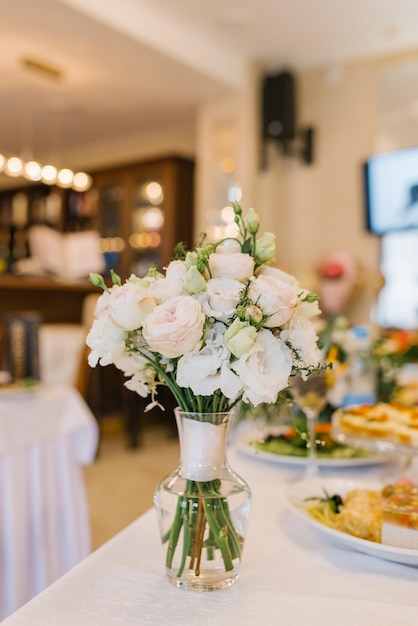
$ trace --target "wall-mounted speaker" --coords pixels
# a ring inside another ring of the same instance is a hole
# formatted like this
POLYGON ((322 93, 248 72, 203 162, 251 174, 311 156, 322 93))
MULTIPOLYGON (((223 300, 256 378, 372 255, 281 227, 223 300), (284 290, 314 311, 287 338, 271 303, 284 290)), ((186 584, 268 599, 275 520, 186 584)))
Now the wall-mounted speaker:
POLYGON ((295 97, 295 83, 294 76, 288 72, 282 72, 274 75, 268 75, 264 77, 262 88, 262 133, 265 140, 271 139, 279 141, 291 140, 295 138, 296 130, 295 97))

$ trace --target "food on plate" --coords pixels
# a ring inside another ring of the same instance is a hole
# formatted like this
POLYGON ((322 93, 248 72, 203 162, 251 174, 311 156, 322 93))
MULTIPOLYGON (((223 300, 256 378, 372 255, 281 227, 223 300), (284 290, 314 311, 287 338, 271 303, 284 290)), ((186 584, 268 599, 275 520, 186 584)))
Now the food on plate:
POLYGON ((379 543, 381 535, 382 513, 381 500, 379 492, 365 489, 355 489, 350 491, 343 497, 336 494, 330 497, 325 491, 325 497, 318 497, 307 498, 312 503, 307 506, 308 513, 321 522, 335 529, 360 538, 379 543), (340 498, 340 504, 336 506, 334 502, 340 498))
MULTIPOLYGON (((306 457, 308 437, 305 431, 295 427, 289 427, 279 434, 271 434, 267 436, 262 440, 253 441, 252 444, 256 449, 261 451, 279 455, 297 457, 306 457)), ((337 442, 331 437, 329 423, 317 424, 316 431, 316 451, 319 458, 336 459, 346 459, 367 457, 374 453, 370 451, 349 445, 345 445, 337 442)))
POLYGON ((337 433, 389 441, 409 446, 418 447, 418 407, 408 406, 396 402, 386 403, 381 402, 374 405, 361 405, 338 409, 334 414, 332 419, 333 429, 337 433))
POLYGON ((418 486, 413 484, 408 479, 401 479, 395 483, 384 486, 381 490, 374 490, 357 488, 349 491, 343 496, 339 494, 329 495, 324 489, 324 495, 306 498, 306 510, 315 519, 332 528, 359 538, 391 546, 418 549, 418 486))
POLYGON ((394 546, 418 550, 418 486, 413 484, 408 481, 399 481, 399 482, 385 487, 382 491, 382 506, 383 510, 382 533, 382 543, 394 546))

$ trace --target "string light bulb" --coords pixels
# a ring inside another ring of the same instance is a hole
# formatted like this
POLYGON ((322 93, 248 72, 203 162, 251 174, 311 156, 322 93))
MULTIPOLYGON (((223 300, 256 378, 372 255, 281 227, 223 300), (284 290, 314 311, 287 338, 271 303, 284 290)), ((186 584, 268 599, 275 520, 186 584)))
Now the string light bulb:
POLYGON ((42 169, 40 165, 40 164, 35 161, 30 161, 25 164, 24 169, 24 174, 26 178, 33 181, 37 181, 41 180, 42 173, 42 169))
POLYGON ((42 165, 33 160, 27 162, 16 156, 6 156, 0 153, 0 172, 12 177, 24 176, 26 179, 51 185, 56 185, 63 188, 72 188, 77 191, 85 191, 91 187, 93 182, 91 176, 84 172, 78 172, 75 174, 70 168, 62 168, 58 170, 56 167, 50 164, 42 165))
POLYGON ((59 171, 57 176, 57 180, 61 187, 70 187, 73 182, 74 178, 74 174, 73 171, 67 168, 64 168, 59 171))
POLYGON ((5 164, 5 171, 9 176, 16 177, 21 175, 24 165, 21 159, 18 157, 13 156, 13 157, 8 158, 5 164))
POLYGON ((48 164, 42 167, 41 176, 41 181, 47 184, 52 184, 56 182, 57 178, 57 169, 53 166, 48 164))

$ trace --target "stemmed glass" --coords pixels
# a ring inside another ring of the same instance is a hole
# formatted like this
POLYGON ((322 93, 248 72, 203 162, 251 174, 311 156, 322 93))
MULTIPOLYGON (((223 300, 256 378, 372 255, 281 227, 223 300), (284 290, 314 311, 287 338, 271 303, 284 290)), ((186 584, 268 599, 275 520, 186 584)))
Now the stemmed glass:
POLYGON ((307 459, 305 477, 314 477, 318 475, 318 466, 316 450, 316 426, 319 414, 327 403, 327 392, 328 388, 325 370, 311 373, 304 381, 300 373, 294 376, 291 380, 291 384, 289 389, 291 396, 305 414, 306 418, 308 439, 307 444, 307 459))

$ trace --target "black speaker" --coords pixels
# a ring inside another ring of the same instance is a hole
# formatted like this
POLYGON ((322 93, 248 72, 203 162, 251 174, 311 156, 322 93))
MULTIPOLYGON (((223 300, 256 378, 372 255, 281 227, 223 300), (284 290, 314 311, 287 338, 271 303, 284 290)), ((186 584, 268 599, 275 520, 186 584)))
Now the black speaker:
POLYGON ((296 130, 295 109, 295 83, 294 76, 288 72, 282 72, 275 75, 268 75, 263 79, 262 92, 262 133, 264 139, 274 139, 278 141, 283 141, 295 139, 296 130))

